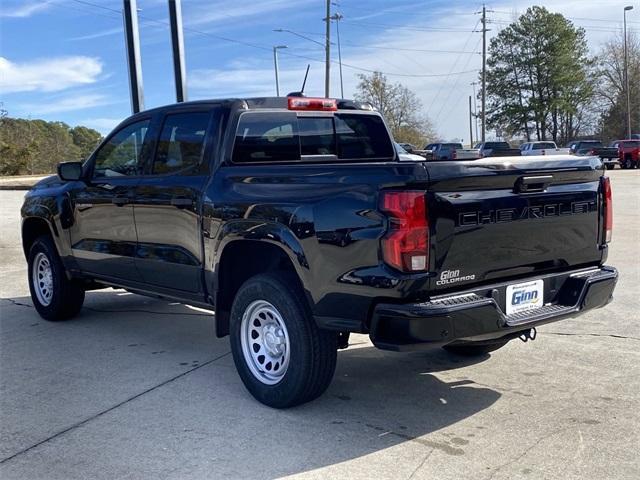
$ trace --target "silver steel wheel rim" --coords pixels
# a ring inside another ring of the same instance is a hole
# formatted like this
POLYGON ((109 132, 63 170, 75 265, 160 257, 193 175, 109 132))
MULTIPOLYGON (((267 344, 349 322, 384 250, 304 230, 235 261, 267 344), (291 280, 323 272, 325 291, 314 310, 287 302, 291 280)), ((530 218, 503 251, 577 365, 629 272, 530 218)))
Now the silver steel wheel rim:
POLYGON ((50 261, 44 253, 38 253, 34 260, 32 270, 32 280, 35 293, 38 300, 43 306, 48 306, 51 302, 53 295, 53 274, 50 261))
POLYGON ((244 359, 252 374, 261 382, 268 385, 273 385, 282 380, 288 368, 290 357, 290 342, 286 326, 280 313, 272 304, 263 300, 258 300, 251 303, 244 311, 241 324, 241 343, 244 359))

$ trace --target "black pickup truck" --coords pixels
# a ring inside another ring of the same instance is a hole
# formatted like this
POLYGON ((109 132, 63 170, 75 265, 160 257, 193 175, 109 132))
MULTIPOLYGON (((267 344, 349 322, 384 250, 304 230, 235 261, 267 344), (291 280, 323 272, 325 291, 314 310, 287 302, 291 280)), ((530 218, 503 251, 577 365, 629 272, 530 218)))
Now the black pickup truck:
POLYGON ((619 155, 617 147, 606 147, 598 140, 582 140, 572 142, 568 145, 570 153, 583 156, 597 156, 601 158, 606 169, 613 169, 619 163, 618 158, 619 155))
POLYGON ((85 162, 60 163, 58 175, 44 180, 27 193, 22 210, 22 237, 33 304, 41 316, 51 321, 67 319, 79 313, 87 290, 109 287, 214 309, 216 335, 229 336, 234 360, 243 383, 259 401, 281 409, 315 399, 329 386, 336 366, 337 349, 347 347, 349 332, 368 333, 375 347, 397 351, 442 347, 456 354, 483 355, 520 336, 532 336, 535 327, 605 305, 610 301, 617 278, 616 269, 604 265, 612 224, 611 187, 598 158, 561 155, 545 160, 520 157, 453 162, 400 162, 382 117, 367 104, 352 101, 291 97, 188 102, 137 113, 119 125, 85 162))
POLYGON ((483 142, 476 144, 474 148, 480 150, 481 157, 495 157, 516 156, 520 156, 521 152, 519 148, 512 148, 508 142, 504 141, 492 141, 488 142, 483 142))

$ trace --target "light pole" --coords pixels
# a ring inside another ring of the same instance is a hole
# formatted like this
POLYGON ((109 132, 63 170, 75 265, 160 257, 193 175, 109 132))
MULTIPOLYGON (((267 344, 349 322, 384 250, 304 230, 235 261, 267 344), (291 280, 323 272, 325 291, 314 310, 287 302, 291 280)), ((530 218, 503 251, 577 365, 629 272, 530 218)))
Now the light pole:
MULTIPOLYGON (((341 55, 340 35, 339 30, 339 23, 342 18, 344 18, 342 14, 336 12, 330 19, 335 20, 336 24, 337 42, 338 49, 339 65, 340 82, 341 92, 341 98, 344 98, 343 79, 341 55)), ((333 5, 337 5, 335 2, 333 5)))
POLYGON ((285 45, 279 45, 277 46, 273 46, 273 54, 274 62, 275 76, 276 92, 276 96, 280 97, 279 88, 279 76, 278 59, 277 50, 287 48, 287 46, 285 45))
POLYGON ((324 19, 326 23, 325 38, 325 98, 329 98, 330 94, 330 51, 330 38, 331 8, 331 4, 330 0, 326 0, 326 15, 324 19))
POLYGON ((627 40, 626 17, 626 12, 632 10, 634 6, 625 6, 623 14, 624 24, 624 70, 625 84, 627 107, 627 138, 631 138, 631 115, 630 98, 630 94, 628 72, 628 65, 627 40))

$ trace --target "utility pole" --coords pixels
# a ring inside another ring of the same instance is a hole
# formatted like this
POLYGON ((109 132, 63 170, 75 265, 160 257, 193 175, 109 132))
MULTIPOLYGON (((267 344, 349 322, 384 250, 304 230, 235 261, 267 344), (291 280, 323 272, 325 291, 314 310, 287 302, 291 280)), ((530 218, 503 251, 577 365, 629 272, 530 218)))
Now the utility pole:
POLYGON ((273 46, 273 54, 274 64, 275 74, 276 92, 276 96, 280 97, 279 86, 279 72, 278 59, 277 50, 287 48, 287 46, 285 45, 279 45, 277 46, 273 46))
POLYGON ((339 23, 343 16, 342 14, 336 12, 330 19, 335 20, 336 24, 337 41, 339 61, 340 84, 341 90, 341 98, 344 98, 343 81, 342 65, 341 58, 341 47, 340 40, 339 23))
POLYGON ((330 36, 331 16, 330 7, 331 3, 330 0, 326 0, 326 13, 325 20, 326 24, 325 39, 325 98, 329 98, 330 94, 330 36))
POLYGON ((144 109, 144 101, 142 75, 140 56, 139 33, 137 11, 137 4, 136 0, 123 0, 123 14, 125 38, 130 89, 132 113, 137 113, 144 109))
POLYGON ((483 3, 482 14, 482 71, 481 78, 482 82, 481 113, 481 126, 482 142, 485 142, 486 128, 486 34, 487 30, 486 25, 486 7, 483 3))
POLYGON ((170 26, 173 56, 174 73, 176 93, 176 102, 183 102, 187 100, 186 71, 184 53, 184 45, 181 8, 181 0, 168 0, 169 10, 170 26))
POLYGON ((624 77, 626 94, 627 110, 627 138, 630 139, 631 137, 631 114, 630 97, 630 93, 628 73, 628 62, 627 39, 626 16, 627 11, 632 10, 634 6, 625 6, 623 15, 624 19, 624 77))
POLYGON ((472 120, 473 116, 472 107, 472 99, 470 95, 469 98, 469 119, 470 139, 470 148, 473 148, 473 124, 472 120))

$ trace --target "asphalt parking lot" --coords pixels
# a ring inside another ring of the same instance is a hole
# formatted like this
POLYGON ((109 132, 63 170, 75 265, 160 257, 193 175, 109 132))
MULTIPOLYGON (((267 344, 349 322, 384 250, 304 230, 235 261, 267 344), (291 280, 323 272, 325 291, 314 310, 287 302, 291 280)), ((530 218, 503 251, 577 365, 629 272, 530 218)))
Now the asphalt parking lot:
POLYGON ((640 284, 640 171, 610 171, 614 191, 614 236, 608 262, 621 270, 615 301, 604 309, 541 328, 536 341, 525 344, 517 340, 484 359, 469 362, 440 351, 406 354, 387 353, 373 349, 366 336, 352 336, 353 346, 339 353, 337 373, 327 393, 315 402, 285 411, 273 410, 256 402, 245 390, 233 366, 227 339, 215 339, 211 312, 109 289, 88 293, 83 311, 74 321, 47 324, 31 307, 19 234, 19 209, 24 192, 0 190, 0 479, 168 478, 172 479, 297 477, 301 478, 574 479, 640 479, 640 320, 637 291, 640 284))

